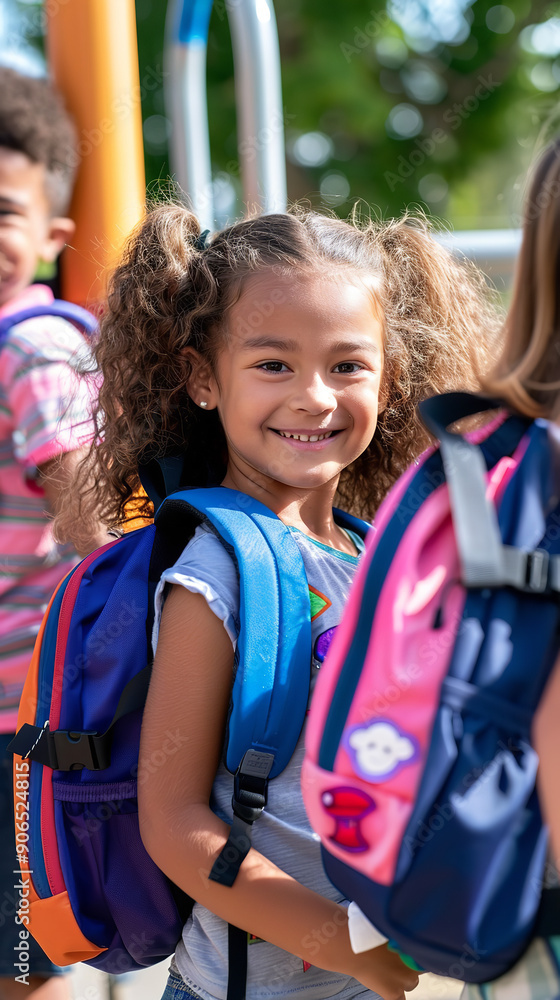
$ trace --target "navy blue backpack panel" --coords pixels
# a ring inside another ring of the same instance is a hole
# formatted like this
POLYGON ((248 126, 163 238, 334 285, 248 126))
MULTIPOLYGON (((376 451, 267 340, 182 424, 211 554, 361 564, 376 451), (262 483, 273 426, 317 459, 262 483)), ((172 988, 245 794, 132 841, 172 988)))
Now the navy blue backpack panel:
POLYGON ((559 429, 547 422, 511 417, 477 446, 445 431, 446 423, 496 404, 470 397, 442 397, 426 415, 429 428, 439 436, 442 445, 395 487, 378 516, 378 528, 354 583, 343 624, 321 672, 309 720, 304 796, 312 822, 322 839, 325 870, 334 883, 400 951, 423 969, 475 983, 491 981, 512 967, 536 934, 560 933, 560 903, 555 889, 542 890, 548 839, 536 793, 537 756, 531 744, 532 719, 560 650, 560 508, 558 484, 559 429), (391 762, 398 749, 401 755, 386 773, 378 760, 382 738, 391 762))

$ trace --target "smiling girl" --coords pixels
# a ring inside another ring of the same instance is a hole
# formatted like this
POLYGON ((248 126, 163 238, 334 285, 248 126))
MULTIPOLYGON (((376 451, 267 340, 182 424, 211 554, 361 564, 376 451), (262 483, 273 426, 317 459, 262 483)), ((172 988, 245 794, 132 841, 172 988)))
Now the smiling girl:
MULTIPOLYGON (((66 518, 122 520, 128 499, 138 490, 138 459, 180 452, 185 456, 185 486, 224 484, 263 502, 290 528, 305 565, 312 607, 311 684, 335 629, 363 546, 359 537, 334 522, 333 502, 369 518, 391 483, 427 443, 413 412, 418 399, 435 392, 472 385, 473 344, 482 354, 497 323, 484 301, 481 282, 450 257, 420 223, 358 226, 305 211, 254 218, 219 232, 206 246, 194 217, 183 208, 163 207, 152 212, 130 241, 124 261, 115 273, 96 355, 103 378, 98 415, 98 442, 81 481, 95 468, 97 491, 82 490, 66 518)), ((156 595, 155 660, 143 725, 139 775, 141 831, 146 847, 160 868, 197 902, 178 946, 164 997, 225 998, 228 979, 228 922, 249 932, 247 1000, 304 996, 309 1000, 379 995, 398 1000, 418 979, 385 945, 355 956, 350 946, 345 902, 323 874, 319 848, 306 819, 299 785, 304 733, 286 770, 270 782, 268 804, 254 829, 253 844, 231 889, 207 878, 229 835, 233 778, 220 761, 233 678, 240 587, 232 558, 212 531, 199 526, 177 563, 164 573, 156 595), (145 766, 170 728, 183 734, 183 742, 161 773, 145 766)), ((154 513, 147 499, 138 513, 154 513)))

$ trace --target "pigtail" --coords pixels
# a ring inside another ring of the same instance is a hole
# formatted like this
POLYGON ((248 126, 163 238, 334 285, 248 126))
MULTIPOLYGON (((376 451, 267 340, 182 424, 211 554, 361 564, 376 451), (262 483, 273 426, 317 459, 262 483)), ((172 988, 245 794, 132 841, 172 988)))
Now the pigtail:
POLYGON ((500 317, 483 276, 472 264, 456 259, 433 237, 425 220, 408 218, 386 224, 370 222, 362 232, 373 258, 382 262, 383 278, 381 301, 385 316, 385 358, 381 395, 384 404, 373 441, 368 449, 342 476, 339 489, 342 502, 347 505, 353 498, 353 508, 370 517, 395 480, 429 444, 429 438, 417 415, 418 401, 437 393, 458 390, 475 390, 495 353, 500 317))
POLYGON ((101 383, 94 415, 96 436, 75 483, 75 503, 56 520, 57 537, 71 537, 73 520, 122 524, 132 518, 152 518, 153 506, 143 493, 138 474, 138 462, 183 452, 190 446, 189 485, 202 485, 209 475, 208 456, 221 456, 223 434, 216 415, 200 413, 186 391, 192 367, 184 351, 189 345, 205 356, 209 351, 206 333, 217 303, 216 283, 199 239, 200 228, 194 215, 181 206, 164 205, 152 211, 129 237, 122 260, 110 279, 107 308, 101 320, 99 336, 94 352, 95 369, 89 376, 101 383))

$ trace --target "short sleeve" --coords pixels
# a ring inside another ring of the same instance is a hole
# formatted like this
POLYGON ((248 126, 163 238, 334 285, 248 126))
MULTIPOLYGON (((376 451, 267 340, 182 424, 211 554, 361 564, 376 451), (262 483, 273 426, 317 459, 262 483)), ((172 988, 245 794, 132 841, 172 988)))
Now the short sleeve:
POLYGON ((201 594, 206 600, 211 610, 222 621, 235 649, 239 628, 239 580, 235 563, 220 541, 211 529, 203 525, 197 528, 194 535, 175 564, 163 573, 155 593, 155 616, 152 637, 152 645, 155 652, 157 645, 161 616, 167 585, 172 584, 182 586, 191 592, 201 594))
POLYGON ((38 466, 63 453, 76 450, 90 443, 94 432, 91 416, 94 399, 90 381, 80 377, 77 369, 85 364, 90 353, 82 335, 67 321, 54 317, 42 317, 23 322, 12 329, 0 353, 0 385, 4 402, 11 415, 14 453, 18 462, 29 468, 38 466))

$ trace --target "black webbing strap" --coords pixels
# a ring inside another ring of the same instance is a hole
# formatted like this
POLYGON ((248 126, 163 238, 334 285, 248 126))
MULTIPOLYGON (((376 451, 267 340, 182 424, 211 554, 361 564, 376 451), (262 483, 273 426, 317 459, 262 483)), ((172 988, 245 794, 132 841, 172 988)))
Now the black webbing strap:
POLYGON ((222 851, 216 860, 209 875, 209 879, 228 887, 232 886, 242 863, 251 848, 252 840, 252 826, 234 814, 233 820, 228 839, 222 851))
POLYGON ((228 924, 228 983, 226 1000, 245 1000, 246 991, 248 938, 247 933, 234 925, 228 924))
MULTIPOLYGON (((209 879, 228 887, 232 886, 242 863, 251 848, 252 836, 252 825, 262 813, 267 801, 268 778, 274 761, 273 754, 252 749, 246 751, 234 777, 234 789, 232 798, 233 820, 227 842, 211 869, 209 879)), ((232 925, 228 924, 228 975, 227 1000, 245 1000, 247 968, 247 952, 248 944, 247 933, 232 925)))
POLYGON ((123 716, 143 706, 146 699, 152 667, 148 665, 131 679, 123 690, 112 720, 104 733, 88 732, 77 732, 61 730, 50 731, 47 721, 43 727, 29 724, 24 724, 7 747, 8 751, 26 759, 30 759, 56 770, 67 771, 85 768, 89 770, 102 770, 108 767, 111 761, 111 749, 114 726, 123 716))
POLYGON ((233 820, 228 839, 210 872, 209 879, 229 887, 233 885, 239 869, 251 846, 252 832, 252 824, 258 819, 266 805, 267 799, 268 778, 274 761, 274 754, 250 749, 245 753, 234 777, 234 790, 232 798, 233 820))
POLYGON ((552 886, 543 890, 535 924, 533 930, 534 936, 545 938, 560 935, 560 886, 552 886))
POLYGON ((500 587, 509 586, 524 592, 540 595, 560 592, 560 556, 551 556, 543 549, 526 552, 511 546, 503 545, 495 507, 486 496, 486 466, 480 448, 459 435, 449 432, 446 427, 464 417, 502 406, 498 401, 459 393, 430 398, 419 405, 420 415, 428 430, 439 439, 442 458, 448 486, 455 534, 460 558, 463 584, 468 588, 500 587))
POLYGON ((171 455, 139 463, 138 473, 143 489, 153 504, 156 511, 170 494, 180 489, 183 481, 184 475, 185 456, 183 452, 179 455, 171 455))

